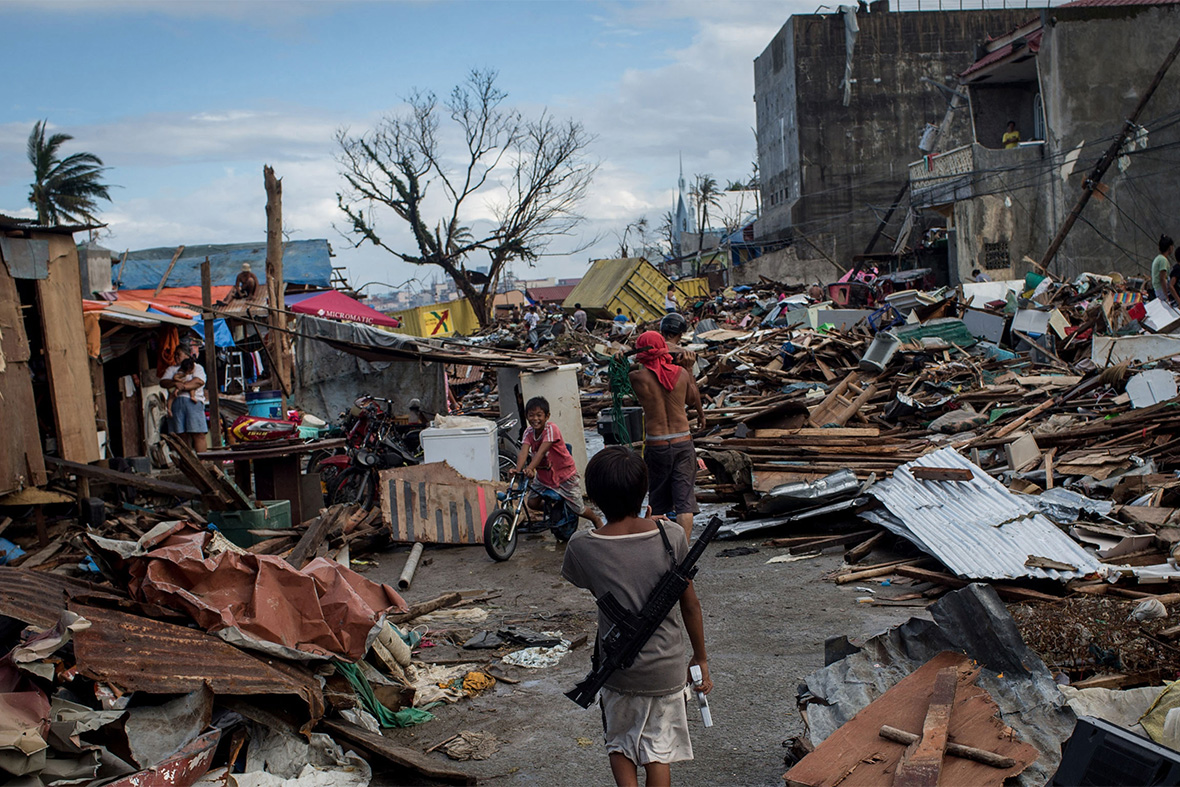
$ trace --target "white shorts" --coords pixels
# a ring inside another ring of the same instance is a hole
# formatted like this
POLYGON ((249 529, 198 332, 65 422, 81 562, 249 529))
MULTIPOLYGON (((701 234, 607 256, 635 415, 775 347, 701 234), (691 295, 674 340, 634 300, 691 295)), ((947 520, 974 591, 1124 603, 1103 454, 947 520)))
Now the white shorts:
POLYGON ((620 753, 637 765, 656 763, 668 764, 694 759, 688 726, 686 704, 684 690, 661 696, 646 696, 620 693, 605 687, 599 691, 603 715, 605 746, 608 754, 620 753))

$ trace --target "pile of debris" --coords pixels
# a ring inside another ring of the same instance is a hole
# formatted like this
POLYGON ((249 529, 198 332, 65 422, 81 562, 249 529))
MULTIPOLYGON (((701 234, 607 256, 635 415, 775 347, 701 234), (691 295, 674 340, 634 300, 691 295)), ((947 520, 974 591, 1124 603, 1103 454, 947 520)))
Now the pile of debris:
POLYGON ((0 566, 0 693, 0 748, 0 769, 35 784, 54 784, 99 779, 130 785, 179 773, 173 784, 191 784, 212 769, 233 772, 237 784, 262 785, 328 771, 333 785, 368 784, 372 761, 450 783, 474 783, 467 775, 383 737, 381 729, 431 720, 430 707, 471 696, 496 684, 496 677, 472 664, 460 675, 412 657, 425 629, 409 630, 422 615, 477 599, 453 594, 409 607, 394 589, 370 582, 336 560, 314 556, 316 544, 366 518, 360 510, 332 507, 311 523, 285 557, 242 549, 215 531, 187 521, 161 521, 133 540, 88 532, 78 540, 102 581, 88 582, 45 571, 0 566))

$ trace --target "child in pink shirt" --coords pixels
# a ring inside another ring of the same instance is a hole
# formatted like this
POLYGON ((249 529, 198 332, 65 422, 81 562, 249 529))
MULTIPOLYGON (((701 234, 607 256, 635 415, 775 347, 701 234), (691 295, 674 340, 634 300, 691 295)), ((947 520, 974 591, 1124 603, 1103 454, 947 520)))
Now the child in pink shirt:
POLYGON ((570 511, 590 521, 595 529, 603 524, 596 514, 584 505, 580 481, 574 461, 557 425, 549 420, 550 408, 548 401, 542 397, 534 397, 526 403, 525 414, 528 425, 524 433, 516 470, 531 479, 530 488, 533 494, 528 501, 528 506, 534 510, 541 510, 540 494, 545 489, 553 490, 561 496, 570 511))

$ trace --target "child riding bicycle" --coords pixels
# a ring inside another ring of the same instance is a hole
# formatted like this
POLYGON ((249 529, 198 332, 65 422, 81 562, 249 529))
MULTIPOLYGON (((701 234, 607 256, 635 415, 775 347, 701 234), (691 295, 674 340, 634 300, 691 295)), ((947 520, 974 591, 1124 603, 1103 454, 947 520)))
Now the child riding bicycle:
POLYGON ((532 510, 541 511, 544 506, 539 496, 547 489, 557 493, 562 499, 570 512, 590 521, 595 529, 603 524, 595 513, 584 505, 580 480, 573 459, 557 425, 549 420, 550 408, 548 401, 543 397, 534 397, 526 403, 525 414, 528 425, 522 438, 522 445, 515 471, 530 479, 529 488, 531 493, 526 504, 532 510))

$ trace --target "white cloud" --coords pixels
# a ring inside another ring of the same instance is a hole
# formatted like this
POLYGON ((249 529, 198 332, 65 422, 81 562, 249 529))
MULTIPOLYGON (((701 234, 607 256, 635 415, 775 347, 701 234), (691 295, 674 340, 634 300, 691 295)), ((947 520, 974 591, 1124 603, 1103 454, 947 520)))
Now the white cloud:
MULTIPOLYGON (((536 268, 545 275, 577 275, 589 257, 610 255, 618 244, 614 233, 643 214, 654 227, 671 206, 679 158, 682 154, 686 176, 709 172, 721 182, 748 176, 754 152, 753 58, 761 53, 792 9, 770 3, 654 2, 605 6, 600 38, 607 45, 644 46, 650 35, 665 42, 676 29, 691 30, 691 39, 661 54, 658 67, 626 69, 608 92, 590 96, 555 93, 550 106, 558 117, 575 116, 598 138, 591 152, 602 164, 582 212, 587 219, 579 237, 553 246, 553 251, 572 248, 598 236, 595 246, 568 258, 544 258, 536 268)), ((331 226, 341 222, 334 195, 342 186, 334 161, 336 129, 345 124, 358 131, 370 127, 380 115, 363 107, 348 119, 314 107, 285 104, 281 106, 200 106, 185 114, 151 114, 66 130, 76 136, 78 148, 99 154, 112 169, 110 181, 123 185, 102 217, 111 225, 111 246, 138 248, 210 242, 235 242, 263 237, 265 225, 261 164, 270 163, 284 180, 284 224, 300 238, 328 237, 338 254, 337 262, 359 281, 377 280, 395 284, 415 274, 416 269, 370 247, 353 251, 331 226)), ((0 125, 0 196, 0 213, 22 210, 27 168, 23 146, 36 117, 0 125)), ((169 12, 176 14, 247 13, 198 3, 169 12)), ((388 218, 382 225, 392 243, 408 247, 409 236, 388 218)), ((464 218, 471 223, 489 217, 486 203, 464 218)), ((428 86, 443 94, 447 85, 428 86)), ((521 107, 531 115, 540 107, 521 107)))

